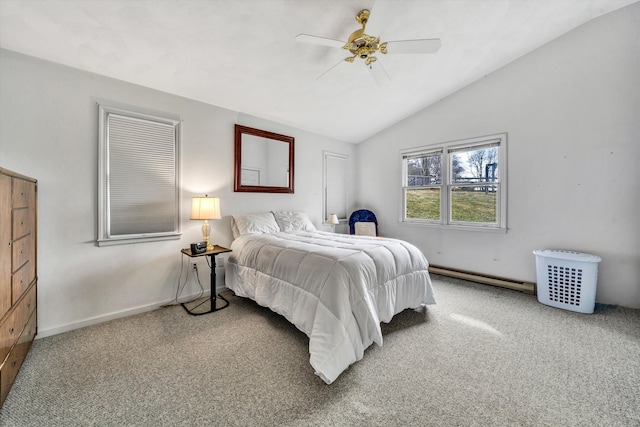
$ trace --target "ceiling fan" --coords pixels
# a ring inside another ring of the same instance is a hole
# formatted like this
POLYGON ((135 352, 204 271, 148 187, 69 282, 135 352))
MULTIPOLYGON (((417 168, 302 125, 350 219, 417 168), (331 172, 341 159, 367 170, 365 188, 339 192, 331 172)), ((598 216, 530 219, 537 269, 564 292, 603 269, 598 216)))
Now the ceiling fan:
POLYGON ((295 39, 301 42, 332 47, 338 47, 349 51, 352 55, 345 58, 317 78, 321 78, 344 61, 352 63, 359 59, 369 68, 376 83, 380 85, 390 82, 390 78, 375 55, 379 54, 429 54, 436 53, 442 45, 440 39, 424 39, 381 42, 379 36, 372 36, 365 33, 365 29, 371 13, 368 9, 363 9, 356 15, 355 19, 362 27, 351 34, 346 43, 339 40, 305 34, 299 34, 295 39))

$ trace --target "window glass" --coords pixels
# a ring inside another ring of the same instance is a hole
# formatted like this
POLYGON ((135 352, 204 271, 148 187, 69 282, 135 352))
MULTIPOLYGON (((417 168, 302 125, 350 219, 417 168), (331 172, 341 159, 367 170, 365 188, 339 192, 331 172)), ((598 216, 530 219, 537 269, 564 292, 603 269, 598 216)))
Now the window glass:
POLYGON ((496 202, 497 186, 468 187, 470 186, 461 187, 455 186, 451 188, 451 222, 458 222, 496 223, 497 219, 496 212, 496 202))
POLYGON ((411 219, 440 220, 440 209, 441 199, 440 195, 441 191, 440 188, 428 188, 414 189, 408 188, 406 191, 406 218, 411 219))
POLYGON ((431 153, 429 154, 422 154, 407 157, 407 187, 416 187, 433 185, 442 183, 442 153, 431 153))
POLYGON ((452 182, 457 183, 489 181, 493 182, 498 180, 498 161, 499 147, 493 146, 479 149, 472 147, 450 151, 452 182))

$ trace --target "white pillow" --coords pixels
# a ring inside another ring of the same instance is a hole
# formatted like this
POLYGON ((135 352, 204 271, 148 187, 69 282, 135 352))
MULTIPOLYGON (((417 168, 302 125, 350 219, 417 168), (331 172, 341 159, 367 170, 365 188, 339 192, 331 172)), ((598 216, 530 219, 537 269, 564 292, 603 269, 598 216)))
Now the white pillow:
POLYGON ((232 215, 232 230, 235 238, 241 235, 250 234, 257 234, 279 232, 280 228, 275 220, 274 215, 270 212, 266 212, 264 213, 232 215))
POLYGON ((239 237, 240 235, 240 233, 236 224, 235 218, 232 215, 231 217, 231 225, 233 237, 235 239, 239 237))
POLYGON ((311 222, 308 217, 307 213, 302 212, 280 211, 274 211, 273 214, 279 226, 281 231, 312 231, 316 230, 315 226, 311 222))

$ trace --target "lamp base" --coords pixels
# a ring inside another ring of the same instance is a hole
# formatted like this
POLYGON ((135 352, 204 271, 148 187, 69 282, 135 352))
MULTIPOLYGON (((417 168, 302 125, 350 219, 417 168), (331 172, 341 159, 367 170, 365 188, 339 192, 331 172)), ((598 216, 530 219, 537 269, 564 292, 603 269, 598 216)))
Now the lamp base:
POLYGON ((202 225, 203 240, 206 242, 207 246, 207 251, 209 251, 213 249, 215 245, 212 245, 209 240, 211 227, 208 223, 208 220, 205 220, 203 226, 202 225))

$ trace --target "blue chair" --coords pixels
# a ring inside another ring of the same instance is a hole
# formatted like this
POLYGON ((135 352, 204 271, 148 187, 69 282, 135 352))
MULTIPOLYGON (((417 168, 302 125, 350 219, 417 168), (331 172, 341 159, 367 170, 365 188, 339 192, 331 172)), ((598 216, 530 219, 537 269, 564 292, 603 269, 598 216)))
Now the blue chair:
POLYGON ((377 219, 374 213, 369 210, 364 209, 360 209, 353 212, 349 218, 349 222, 350 234, 357 234, 355 228, 355 224, 359 222, 371 222, 375 224, 375 233, 378 237, 378 224, 377 219))

